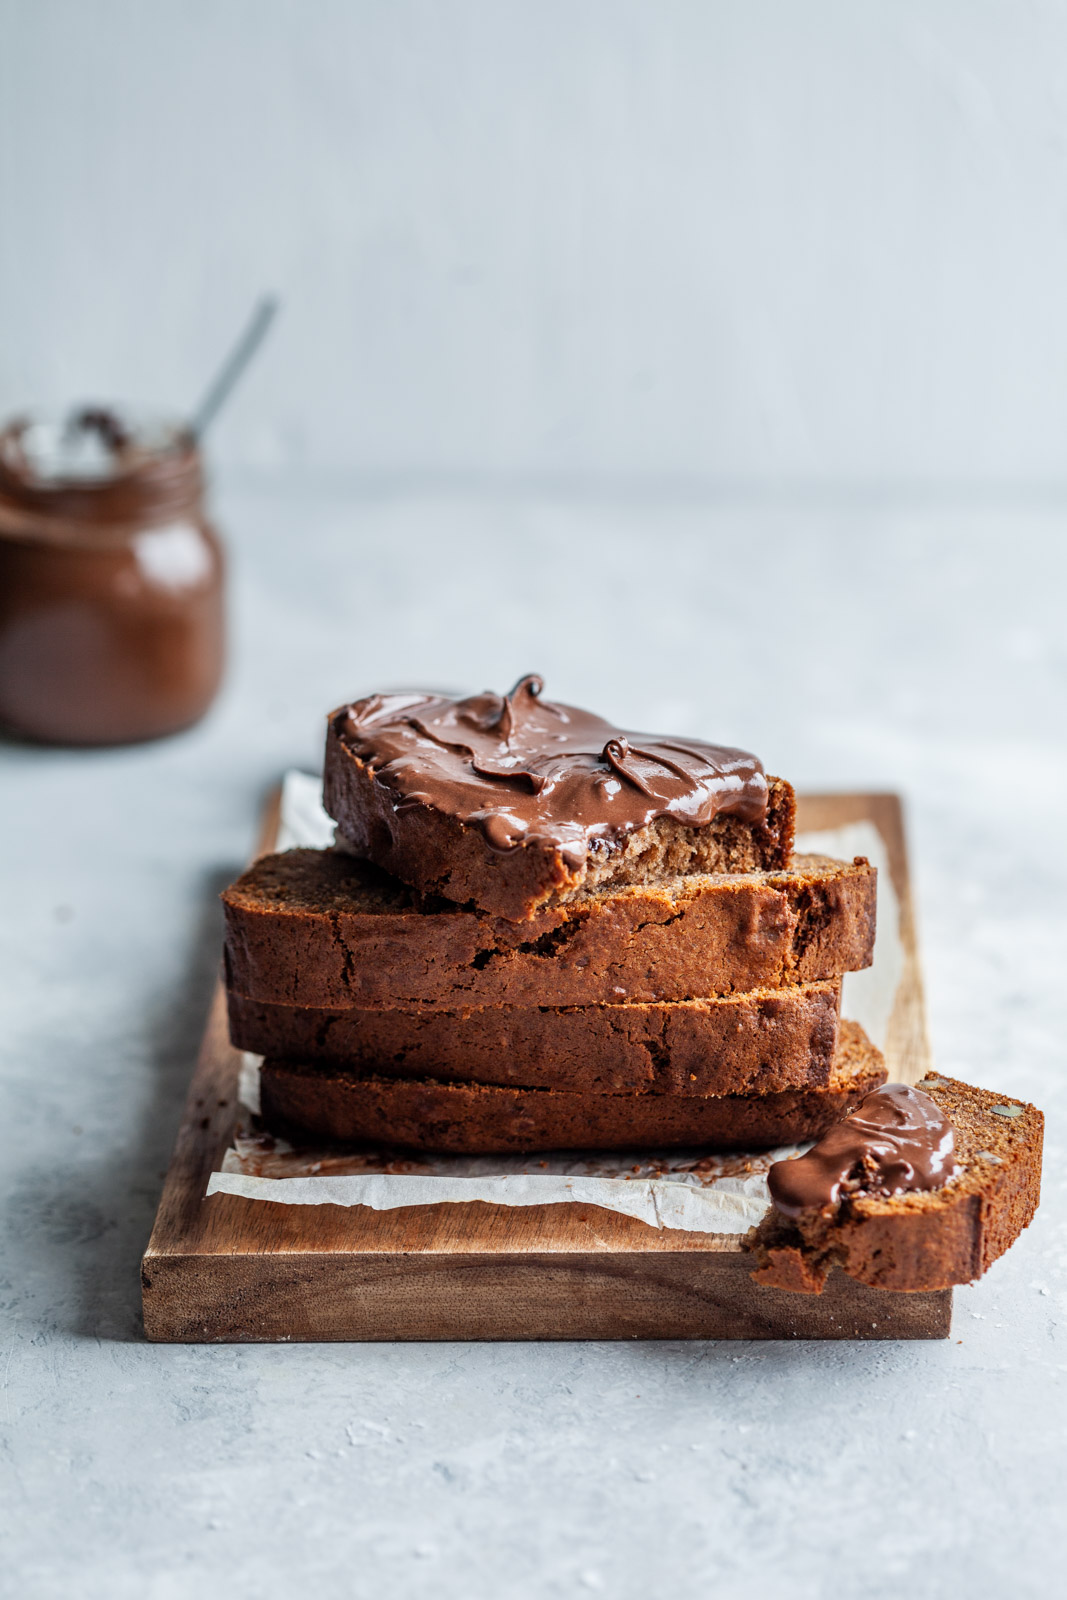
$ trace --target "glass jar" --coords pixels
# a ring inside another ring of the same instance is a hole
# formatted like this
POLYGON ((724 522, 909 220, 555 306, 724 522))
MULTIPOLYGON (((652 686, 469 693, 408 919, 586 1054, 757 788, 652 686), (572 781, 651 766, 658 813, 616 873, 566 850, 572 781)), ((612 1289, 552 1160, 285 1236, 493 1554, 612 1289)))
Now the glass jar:
POLYGON ((117 744, 155 738, 188 727, 206 712, 220 683, 224 649, 223 560, 220 542, 205 513, 202 463, 194 437, 181 426, 128 421, 107 410, 83 410, 61 424, 17 420, 0 431, 0 726, 23 737, 65 745, 117 744))

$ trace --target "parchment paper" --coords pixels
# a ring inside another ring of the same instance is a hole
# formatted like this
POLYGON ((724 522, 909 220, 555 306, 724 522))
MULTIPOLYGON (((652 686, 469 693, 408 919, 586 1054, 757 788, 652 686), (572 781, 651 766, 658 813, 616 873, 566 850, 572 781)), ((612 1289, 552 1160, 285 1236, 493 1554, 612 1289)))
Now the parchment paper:
MULTIPOLYGON (((571 1203, 595 1204, 661 1228, 741 1234, 760 1219, 768 1207, 765 1174, 772 1161, 799 1153, 803 1145, 756 1153, 709 1156, 704 1152, 590 1156, 400 1158, 385 1153, 340 1154, 326 1149, 296 1148, 263 1132, 257 1124, 259 1057, 245 1056, 239 1086, 244 1118, 218 1172, 211 1174, 206 1194, 227 1193, 277 1203, 363 1205, 379 1210, 415 1205, 479 1201, 520 1206, 571 1203)), ((879 870, 878 929, 872 968, 844 978, 842 1014, 861 1023, 876 1045, 883 1046, 903 963, 898 904, 890 879, 886 848, 874 825, 864 821, 838 830, 798 836, 797 850, 846 858, 865 854, 879 870)), ((333 840, 333 824, 321 807, 321 780, 292 771, 284 779, 277 848, 327 847, 333 840)))

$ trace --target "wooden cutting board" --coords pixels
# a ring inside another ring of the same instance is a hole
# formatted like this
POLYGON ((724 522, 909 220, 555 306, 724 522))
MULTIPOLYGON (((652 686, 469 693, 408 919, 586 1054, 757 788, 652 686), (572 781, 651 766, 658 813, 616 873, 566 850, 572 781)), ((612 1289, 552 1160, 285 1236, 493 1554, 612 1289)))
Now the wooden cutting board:
MULTIPOLYGON (((161 1341, 232 1342, 329 1340, 819 1338, 947 1338, 950 1329, 951 1291, 908 1295, 869 1289, 835 1270, 820 1297, 756 1287, 738 1236, 660 1229, 593 1205, 563 1204, 518 1208, 475 1202, 376 1211, 366 1207, 287 1205, 224 1194, 204 1198, 208 1180, 231 1144, 238 1115, 237 1085, 240 1056, 229 1044, 221 984, 215 994, 178 1139, 142 1268, 144 1319, 148 1338, 161 1341)), ((800 796, 797 828, 808 833, 869 819, 885 840, 899 903, 904 966, 889 1027, 886 1053, 891 1076, 915 1081, 930 1067, 900 800, 895 795, 844 794, 800 796)), ((269 848, 277 833, 277 795, 264 818, 260 848, 269 848)))

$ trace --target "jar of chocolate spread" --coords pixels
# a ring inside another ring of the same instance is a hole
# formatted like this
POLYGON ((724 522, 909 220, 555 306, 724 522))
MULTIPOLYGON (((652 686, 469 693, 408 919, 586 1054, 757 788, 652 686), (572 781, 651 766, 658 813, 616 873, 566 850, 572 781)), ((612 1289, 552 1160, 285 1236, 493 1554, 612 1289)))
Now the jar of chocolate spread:
POLYGON ((128 420, 109 411, 85 409, 62 423, 15 421, 0 431, 0 726, 23 737, 69 745, 115 744, 150 739, 180 730, 203 716, 219 686, 224 648, 223 561, 219 540, 205 513, 202 465, 194 437, 182 426, 128 420))

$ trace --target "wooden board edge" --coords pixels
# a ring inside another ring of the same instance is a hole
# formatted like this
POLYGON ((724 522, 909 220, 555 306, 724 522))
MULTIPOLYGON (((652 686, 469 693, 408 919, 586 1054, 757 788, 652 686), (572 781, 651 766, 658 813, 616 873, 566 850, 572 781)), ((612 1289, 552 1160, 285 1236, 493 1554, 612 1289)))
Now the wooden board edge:
POLYGON ((156 1258, 145 1266, 145 1330, 151 1342, 518 1341, 526 1340, 767 1339, 945 1339, 951 1330, 952 1290, 910 1295, 870 1289, 835 1271, 821 1297, 755 1286, 737 1255, 572 1254, 464 1255, 418 1260, 405 1253, 390 1256, 338 1255, 316 1258, 297 1252, 264 1257, 177 1256, 156 1258))
MULTIPOLYGON (((188 1226, 189 1199, 198 1186, 201 1197, 208 1177, 231 1142, 237 1115, 237 1086, 238 1056, 229 1043, 225 990, 220 976, 214 989, 171 1160, 166 1171, 160 1199, 144 1258, 169 1247, 169 1234, 181 1236, 188 1226)), ((251 861, 272 850, 276 841, 281 814, 282 784, 274 784, 268 792, 263 807, 251 861)))

